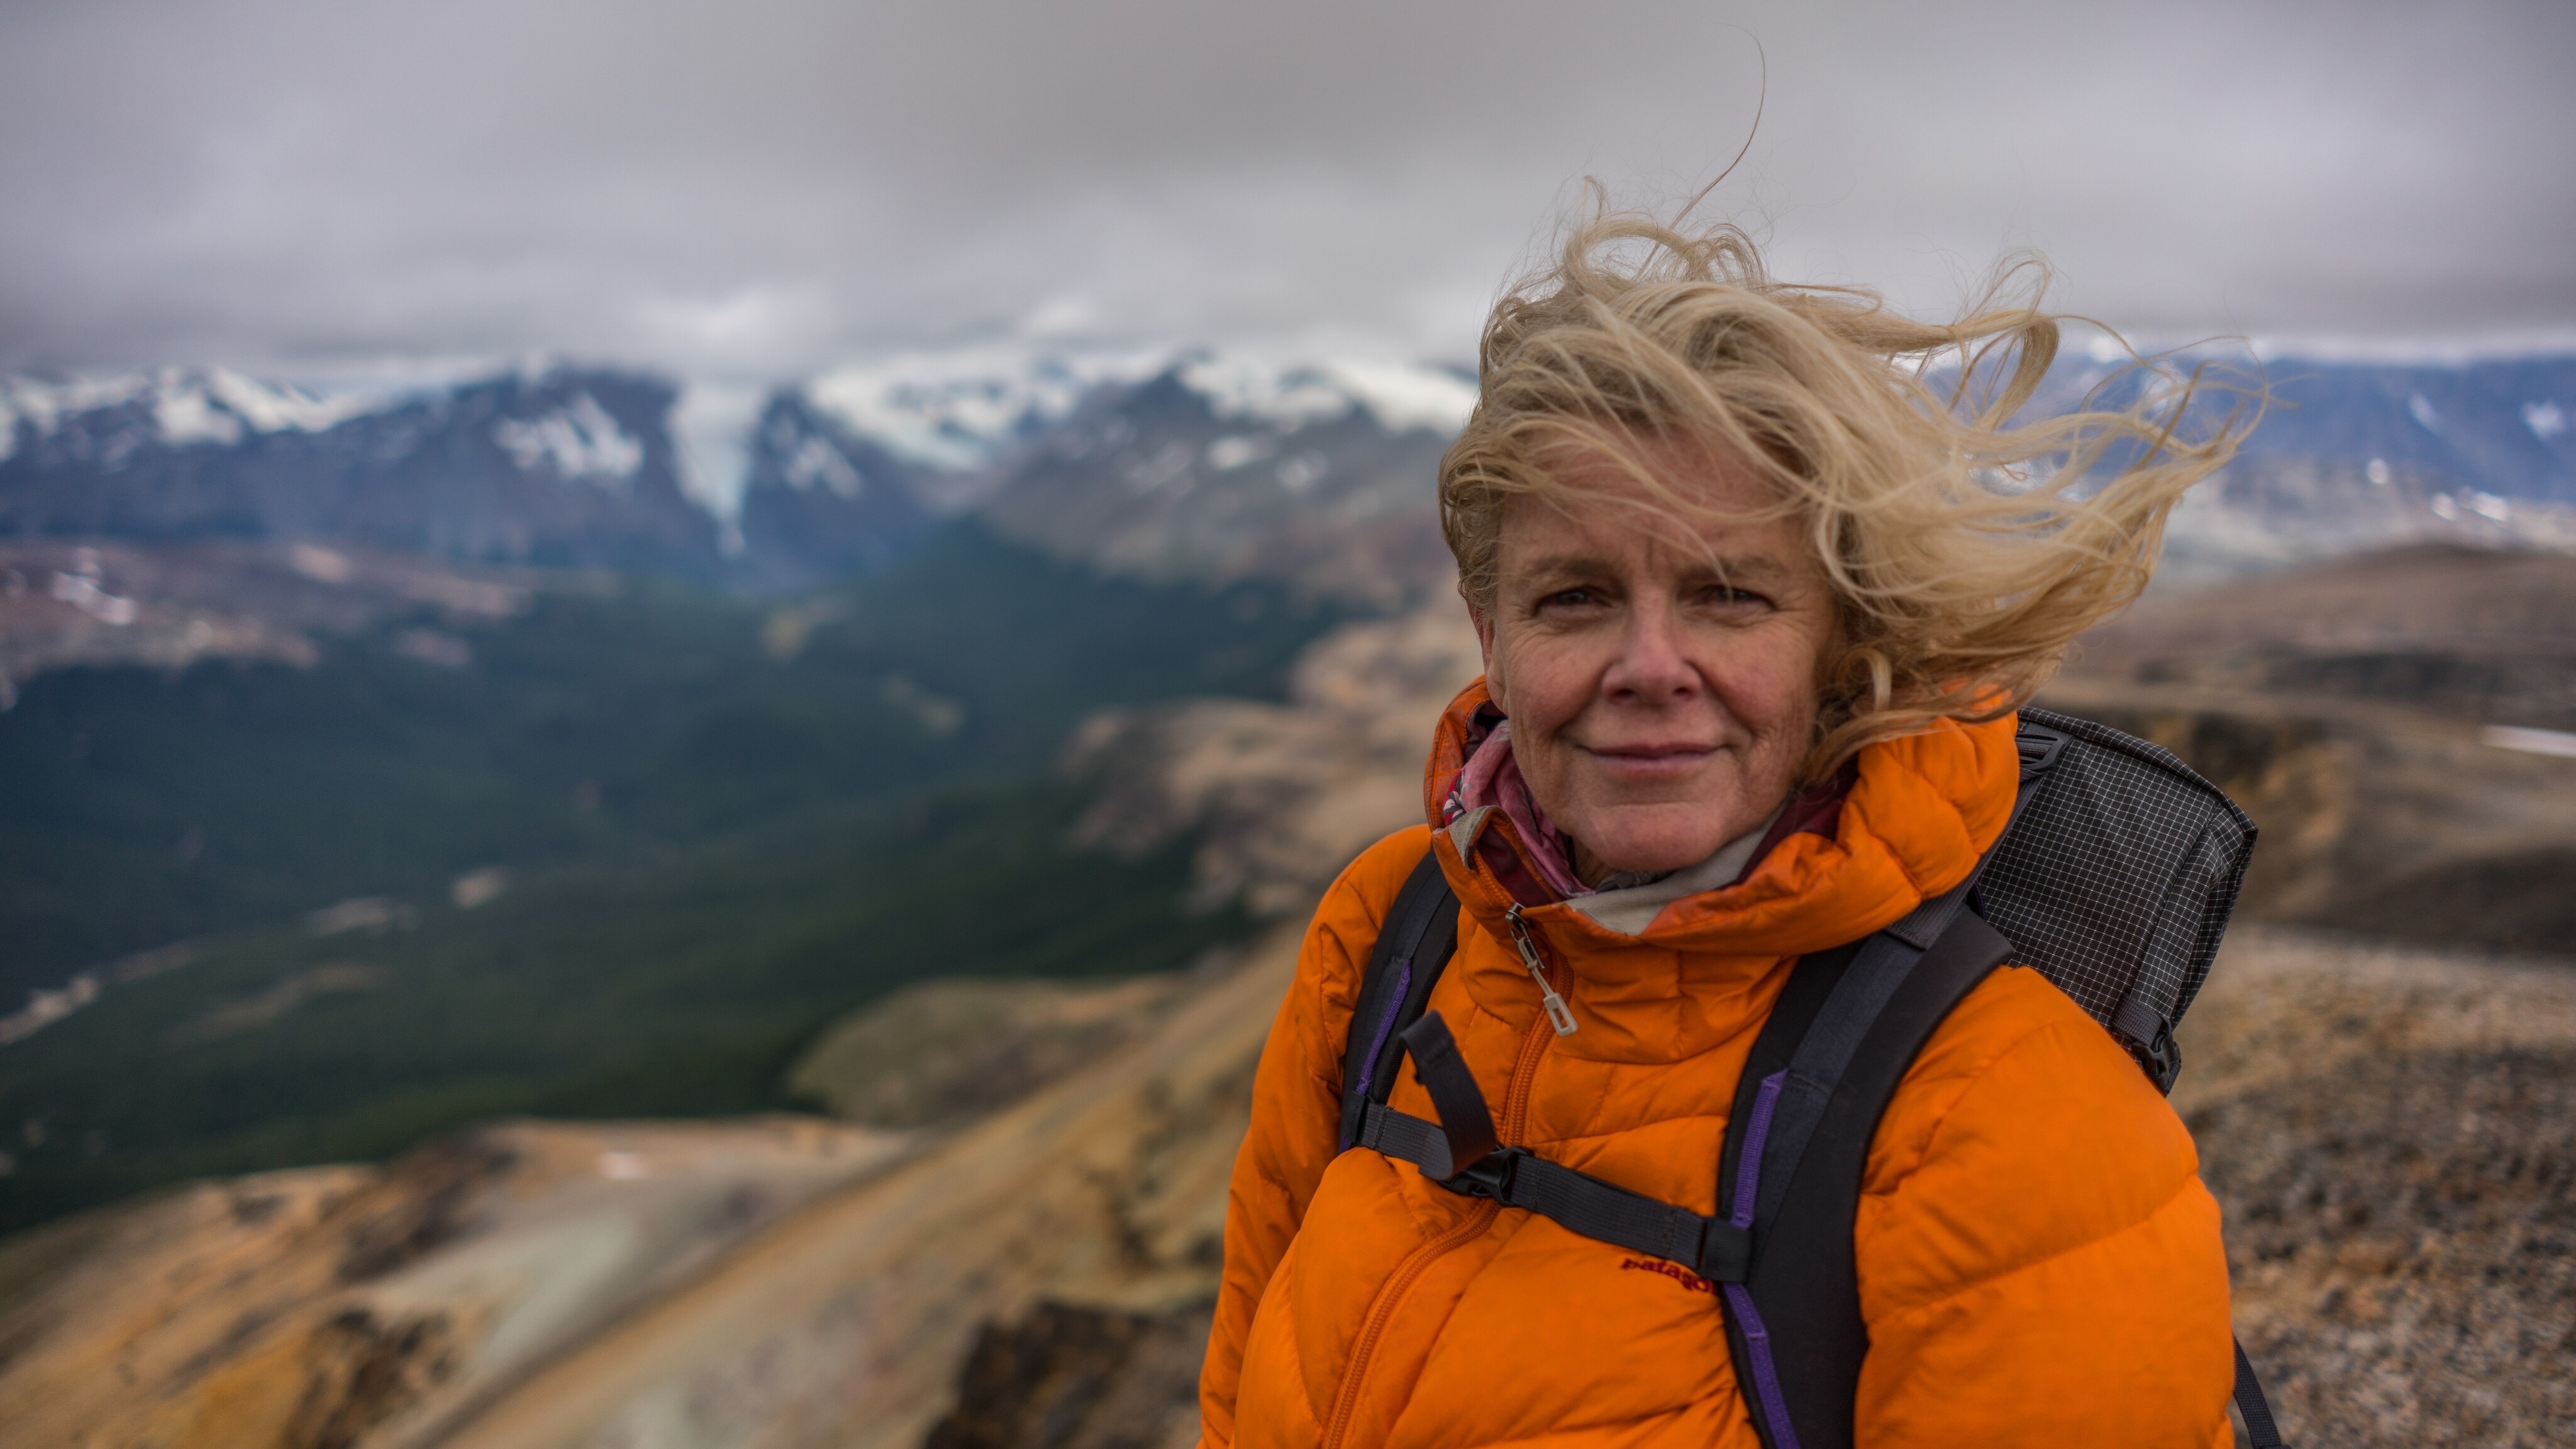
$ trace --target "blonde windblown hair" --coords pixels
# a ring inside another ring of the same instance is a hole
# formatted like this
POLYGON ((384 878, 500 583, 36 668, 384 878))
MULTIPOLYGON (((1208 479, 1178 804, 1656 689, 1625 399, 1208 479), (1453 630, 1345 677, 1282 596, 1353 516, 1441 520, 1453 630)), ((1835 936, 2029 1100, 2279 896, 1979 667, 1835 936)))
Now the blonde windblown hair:
POLYGON ((1862 289, 1786 285, 1768 279, 1750 237, 1732 225, 1688 233, 1648 217, 1596 212, 1565 236, 1553 264, 1515 284, 1494 308, 1481 339, 1479 405, 1442 460, 1439 487, 1444 529, 1471 606, 1493 608, 1503 515, 1516 498, 1580 507, 1618 506, 1573 492, 1548 465, 1570 447, 1617 460, 1662 518, 1713 517, 1713 508, 1656 476, 1644 444, 1685 440, 1752 469, 1778 501, 1764 516, 1791 518, 1804 529, 1836 600, 1836 623, 1819 667, 1819 723, 1800 780, 1826 776, 1869 742, 1919 731, 1938 719, 1987 720, 2019 708, 2053 674, 2075 636, 2125 607, 2147 584, 2169 511, 2188 487, 2228 461, 2241 434, 2237 414, 2184 435, 2201 378, 2161 374, 2135 407, 2020 420, 2058 351, 2060 318, 2039 310, 2046 269, 2031 259, 2005 272, 1968 314, 1947 325, 1908 320, 1862 289))

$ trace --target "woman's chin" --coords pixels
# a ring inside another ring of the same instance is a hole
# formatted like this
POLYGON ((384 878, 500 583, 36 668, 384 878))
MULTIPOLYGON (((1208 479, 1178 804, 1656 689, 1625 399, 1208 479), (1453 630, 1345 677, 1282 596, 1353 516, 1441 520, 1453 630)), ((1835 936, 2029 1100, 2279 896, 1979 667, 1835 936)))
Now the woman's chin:
POLYGON ((1593 830, 1575 834, 1592 857, 1610 871, 1657 873, 1681 870, 1706 860, 1741 834, 1741 830, 1723 833, 1710 827, 1710 812, 1699 810, 1680 820, 1641 820, 1592 822, 1593 830))

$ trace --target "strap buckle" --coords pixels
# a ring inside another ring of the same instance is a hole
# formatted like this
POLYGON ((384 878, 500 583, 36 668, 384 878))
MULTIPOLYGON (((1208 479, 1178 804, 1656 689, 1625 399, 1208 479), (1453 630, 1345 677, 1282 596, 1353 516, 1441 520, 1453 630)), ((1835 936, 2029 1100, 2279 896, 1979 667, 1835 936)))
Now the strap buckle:
POLYGON ((1533 1156, 1528 1149, 1515 1146, 1499 1147, 1461 1169, 1453 1177, 1435 1180, 1437 1186, 1462 1196, 1507 1201, 1520 1162, 1533 1156))
POLYGON ((2143 1042, 2132 1044, 2132 1052, 2160 1091, 2169 1095, 2179 1072, 2181 1055, 2169 1021, 2159 1016, 2153 1035, 2143 1042))
POLYGON ((2022 780, 2027 783, 2046 772, 2055 765, 2071 738, 2068 734, 2024 721, 2018 728, 2015 741, 2022 780))

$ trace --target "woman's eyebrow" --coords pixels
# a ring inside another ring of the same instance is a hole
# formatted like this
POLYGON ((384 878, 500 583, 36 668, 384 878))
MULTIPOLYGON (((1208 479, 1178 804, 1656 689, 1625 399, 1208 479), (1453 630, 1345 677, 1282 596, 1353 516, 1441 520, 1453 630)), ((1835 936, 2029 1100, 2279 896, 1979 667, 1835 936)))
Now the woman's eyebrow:
POLYGON ((1769 583, 1787 577, 1792 571, 1774 556, 1767 554, 1724 556, 1695 559, 1686 577, 1692 580, 1712 580, 1730 585, 1744 582, 1769 583))
POLYGON ((1616 568, 1610 560, 1601 555, 1570 553, 1544 554, 1527 561, 1517 571, 1533 577, 1616 573, 1616 568))

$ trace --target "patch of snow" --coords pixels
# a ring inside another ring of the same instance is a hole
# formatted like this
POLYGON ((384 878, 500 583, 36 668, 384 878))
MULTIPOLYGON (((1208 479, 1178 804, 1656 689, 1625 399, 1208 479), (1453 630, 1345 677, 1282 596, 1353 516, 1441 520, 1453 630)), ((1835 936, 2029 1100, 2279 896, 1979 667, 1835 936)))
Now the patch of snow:
POLYGON ((356 392, 325 399, 295 388, 269 386, 225 368, 163 368, 122 374, 84 375, 60 380, 25 377, 0 378, 0 460, 12 455, 18 445, 18 424, 25 423, 40 439, 80 414, 148 400, 157 441, 169 446, 209 443, 229 446, 249 435, 289 431, 320 431, 386 404, 381 392, 356 392))
POLYGON ((677 447, 680 491, 726 525, 738 525, 748 479, 751 437, 768 390, 760 384, 726 381, 692 381, 682 388, 672 410, 669 427, 677 447))
POLYGON ((2576 351, 2576 333, 2561 329, 2517 329, 2453 337, 2388 338, 2325 334, 2276 336, 2250 339, 2242 345, 2259 361, 2295 359, 2321 363, 2351 365, 2456 367, 2488 362, 2555 356, 2576 351))
POLYGON ((290 567, 299 574, 318 582, 333 584, 346 584, 355 576, 355 566, 346 555, 321 546, 307 543, 298 543, 291 546, 288 555, 290 567))
POLYGON ((1125 470, 1125 476, 1133 491, 1139 494, 1151 493, 1183 477, 1189 472, 1192 456, 1191 448, 1179 442, 1168 442, 1154 453, 1130 464, 1125 470))
POLYGON ((2486 726, 2481 731, 2481 741, 2491 747, 2565 758, 2576 758, 2576 733, 2522 727, 2486 726))
POLYGON ((265 433, 292 430, 310 432, 322 431, 383 405, 382 398, 360 392, 331 398, 316 396, 301 389, 271 386, 218 366, 201 373, 196 384, 253 431, 265 433))
POLYGON ((1284 432, 1349 415, 1356 408, 1364 408, 1386 430, 1454 433, 1476 405, 1475 385, 1445 370, 1421 364, 1369 360, 1289 361, 1249 354, 1223 354, 1197 357, 1180 368, 1181 382, 1207 400, 1212 410, 1225 419, 1263 422, 1284 432))
POLYGON ((782 468, 783 479, 796 490, 809 491, 818 483, 844 500, 855 499, 866 491, 867 479, 840 451, 823 438, 808 435, 802 438, 782 468))
POLYGON ((51 434, 68 418, 98 408, 115 406, 134 400, 150 388, 150 379, 139 373, 104 377, 91 376, 57 380, 20 376, 0 377, 0 461, 15 454, 21 423, 38 441, 51 434))
POLYGON ((150 391, 154 381, 149 375, 137 373, 105 376, 93 375, 57 380, 28 377, 0 378, 0 406, 5 406, 16 419, 26 421, 40 437, 52 432, 63 420, 81 413, 128 403, 150 391))
POLYGON ((53 577, 50 591, 53 598, 71 605, 113 627, 124 627, 132 624, 139 615, 139 606, 134 599, 104 592, 94 574, 72 573, 55 573, 53 577))
POLYGON ((0 1046, 13 1044, 95 1002, 104 989, 96 976, 84 972, 72 978, 64 987, 54 990, 32 989, 27 1007, 0 1019, 0 1046))
POLYGON ((1333 377, 1374 414, 1381 426, 1392 432, 1419 431, 1454 434, 1465 425, 1479 398, 1477 385, 1443 368, 1419 364, 1343 360, 1328 367, 1333 377))
POLYGON ((2564 410, 2554 402, 2545 400, 2525 403, 2521 410, 2524 421, 2536 438, 2544 442, 2567 432, 2567 419, 2564 410))
POLYGON ((1289 457, 1278 465, 1275 476, 1282 487, 1291 494, 1301 494, 1325 477, 1330 469, 1329 461, 1323 453, 1309 450, 1289 457))
POLYGON ((1238 354, 1195 358, 1178 371, 1182 384, 1201 396, 1218 416, 1229 420, 1262 422, 1286 431, 1348 416, 1357 400, 1335 384, 1318 365, 1287 363, 1238 354))
POLYGON ((2465 496, 2470 510, 2493 521, 2509 522, 2510 514, 2508 500, 2498 496, 2475 490, 2468 490, 2465 496))
POLYGON ((242 419, 221 406, 205 391, 194 387, 164 387, 159 390, 152 407, 155 427, 162 442, 177 447, 199 442, 228 446, 239 442, 246 430, 242 419))
POLYGON ((1209 466, 1220 471, 1229 471, 1271 456, 1276 451, 1276 438, 1254 435, 1234 434, 1220 437, 1208 445, 1204 455, 1209 466))
POLYGON ((75 551, 75 565, 72 571, 54 573, 49 590, 54 599, 69 604, 113 627, 130 626, 140 614, 137 600, 107 593, 102 586, 102 572, 99 556, 94 549, 82 548, 75 551))
POLYGON ((2439 432, 2441 420, 2439 413, 2421 392, 2410 395, 2408 403, 2409 412, 2418 424, 2429 431, 2439 432))
POLYGON ((645 444, 624 431, 590 394, 584 391, 569 404, 533 420, 505 419, 492 427, 492 438, 523 471, 548 466, 561 478, 591 481, 621 492, 644 462, 645 444))
POLYGON ((2391 480, 2391 471, 2386 461, 2381 458, 2371 458, 2367 464, 2364 472, 2368 482, 2377 486, 2387 486, 2391 480))
POLYGON ((941 472, 962 473, 985 467, 1008 448, 1067 416, 1097 388, 1141 382, 1165 369, 1174 355, 1169 348, 1096 352, 1048 350, 996 345, 939 352, 906 353, 824 374, 805 385, 806 401, 845 427, 907 461, 941 472))
POLYGON ((510 884, 509 873, 504 867, 486 866, 465 873, 455 878, 450 887, 450 899, 457 910, 472 910, 488 903, 504 893, 510 884))

